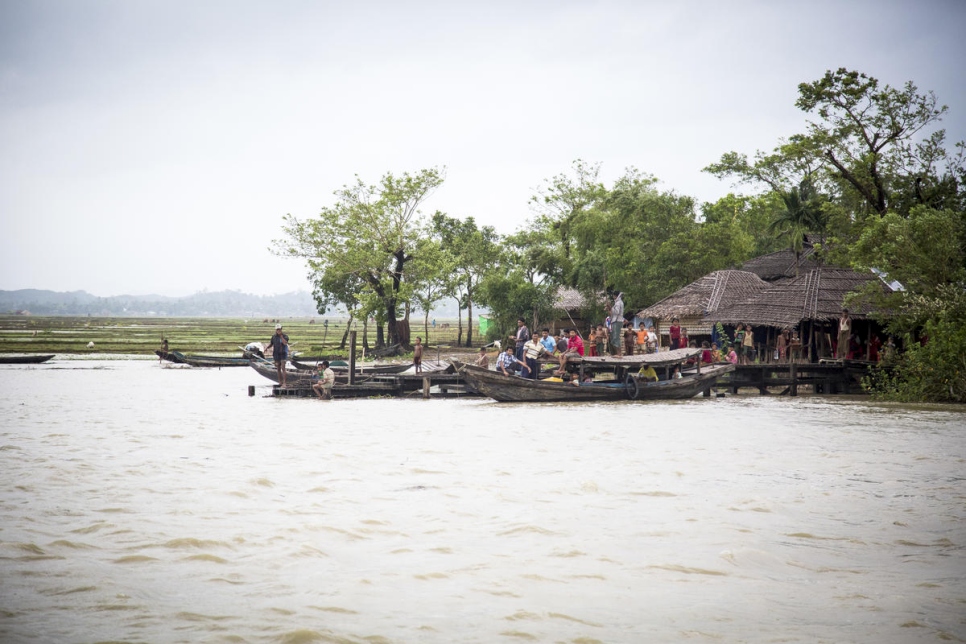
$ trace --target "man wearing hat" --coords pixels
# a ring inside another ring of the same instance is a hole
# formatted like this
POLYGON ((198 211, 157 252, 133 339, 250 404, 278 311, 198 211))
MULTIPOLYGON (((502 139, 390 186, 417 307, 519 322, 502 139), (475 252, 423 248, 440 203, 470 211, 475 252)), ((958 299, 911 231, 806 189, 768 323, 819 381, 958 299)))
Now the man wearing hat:
POLYGON ((278 376, 280 385, 284 388, 286 387, 286 372, 285 367, 288 351, 288 343, 289 339, 287 335, 283 333, 281 324, 276 324, 275 329, 275 333, 271 338, 268 344, 273 357, 274 362, 278 376))

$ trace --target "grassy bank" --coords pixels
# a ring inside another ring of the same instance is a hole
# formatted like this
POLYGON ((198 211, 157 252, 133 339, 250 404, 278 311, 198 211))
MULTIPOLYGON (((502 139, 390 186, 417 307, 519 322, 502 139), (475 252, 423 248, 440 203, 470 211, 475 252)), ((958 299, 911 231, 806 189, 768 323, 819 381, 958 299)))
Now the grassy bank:
MULTIPOLYGON (((0 353, 113 354, 151 354, 160 347, 162 338, 168 339, 170 349, 190 353, 220 354, 231 355, 239 353, 239 347, 253 341, 267 342, 274 331, 275 322, 271 320, 220 319, 206 318, 129 318, 0 316, 0 353), (95 348, 87 348, 92 341, 95 348)), ((296 351, 306 354, 336 353, 346 327, 346 318, 293 318, 280 320, 296 351)), ((447 329, 430 329, 428 346, 446 348, 454 347, 457 337, 455 319, 447 329)), ((412 329, 413 338, 424 335, 421 325, 412 329)), ((369 329, 369 344, 375 345, 375 330, 369 329)), ((362 343, 362 329, 359 325, 358 332, 360 348, 362 343)))

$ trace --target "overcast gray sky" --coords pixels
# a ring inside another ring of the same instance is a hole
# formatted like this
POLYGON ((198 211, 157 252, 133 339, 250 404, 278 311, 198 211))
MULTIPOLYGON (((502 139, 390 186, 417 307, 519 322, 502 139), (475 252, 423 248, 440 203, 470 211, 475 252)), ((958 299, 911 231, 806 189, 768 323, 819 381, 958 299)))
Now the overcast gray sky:
POLYGON ((734 189, 700 170, 727 151, 771 150, 780 138, 804 130, 805 116, 794 107, 798 86, 840 67, 856 69, 897 87, 910 79, 951 107, 944 124, 951 141, 966 139, 966 0, 782 2, 557 1, 549 2, 355 2, 120 0, 0 0, 0 289, 86 290, 96 295, 144 294, 185 295, 205 289, 270 294, 310 288, 302 264, 267 252, 285 213, 308 218, 335 201, 332 192, 358 175, 373 183, 383 174, 446 165, 447 181, 424 207, 512 232, 531 216, 527 201, 546 178, 567 171, 575 158, 602 163, 604 181, 611 182, 630 165, 662 179, 661 188, 712 202, 734 189))

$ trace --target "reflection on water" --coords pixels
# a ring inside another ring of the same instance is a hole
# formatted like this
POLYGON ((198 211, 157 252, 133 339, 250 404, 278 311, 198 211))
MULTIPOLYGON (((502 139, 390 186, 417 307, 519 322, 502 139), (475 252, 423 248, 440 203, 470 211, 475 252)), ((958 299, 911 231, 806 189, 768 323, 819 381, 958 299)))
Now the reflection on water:
POLYGON ((681 402, 560 405, 502 405, 483 400, 276 400, 266 397, 270 383, 248 369, 169 369, 149 361, 56 361, 42 366, 1 366, 0 485, 0 641, 7 642, 516 642, 773 641, 925 642, 966 640, 966 446, 960 409, 882 405, 862 399, 733 397, 681 402))

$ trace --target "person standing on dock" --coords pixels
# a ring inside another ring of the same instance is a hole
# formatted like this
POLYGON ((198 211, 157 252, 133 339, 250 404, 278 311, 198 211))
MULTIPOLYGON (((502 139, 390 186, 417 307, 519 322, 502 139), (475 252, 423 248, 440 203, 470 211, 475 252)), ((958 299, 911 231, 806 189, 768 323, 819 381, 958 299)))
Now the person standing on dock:
POLYGON ((317 364, 318 375, 317 382, 313 383, 312 388, 320 399, 330 400, 332 397, 332 388, 335 382, 335 375, 333 370, 331 369, 327 360, 323 360, 322 362, 317 364))
POLYGON ((843 308, 839 321, 838 326, 837 359, 845 359, 848 353, 851 333, 851 320, 848 308, 843 308))
POLYGON ((417 337, 415 344, 413 348, 414 352, 413 359, 414 363, 415 373, 422 373, 421 361, 423 353, 423 346, 421 341, 421 337, 417 337))
POLYGON ((275 333, 271 338, 268 343, 272 353, 274 363, 281 387, 285 388, 287 384, 286 379, 286 371, 285 367, 288 354, 289 340, 288 336, 282 332, 282 324, 276 324, 275 329, 275 333))

